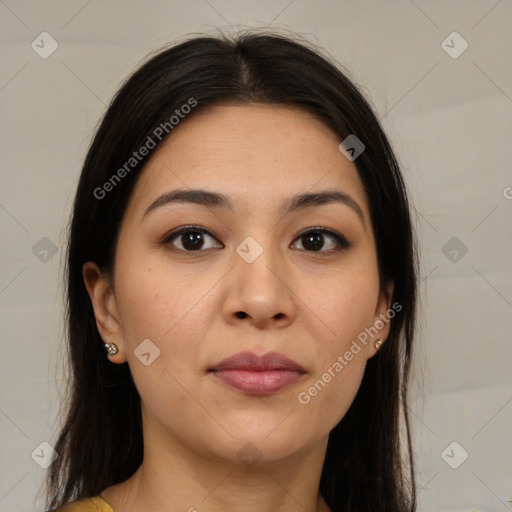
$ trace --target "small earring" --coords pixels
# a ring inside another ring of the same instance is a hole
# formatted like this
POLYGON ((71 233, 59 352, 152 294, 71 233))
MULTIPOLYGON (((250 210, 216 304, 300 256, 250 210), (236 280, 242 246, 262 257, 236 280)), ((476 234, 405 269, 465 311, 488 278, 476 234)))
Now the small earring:
POLYGON ((378 339, 375 343, 375 347, 378 351, 379 350, 384 341, 383 339, 378 339))
POLYGON ((105 343, 104 346, 107 352, 108 356, 117 354, 118 352, 118 347, 115 343, 111 342, 107 343, 105 343))

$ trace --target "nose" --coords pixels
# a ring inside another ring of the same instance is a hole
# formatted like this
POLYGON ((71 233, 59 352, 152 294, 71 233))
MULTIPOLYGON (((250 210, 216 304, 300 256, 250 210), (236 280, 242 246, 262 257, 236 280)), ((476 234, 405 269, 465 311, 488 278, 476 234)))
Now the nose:
POLYGON ((264 249, 260 256, 250 264, 236 253, 234 255, 233 269, 229 274, 229 278, 226 282, 226 296, 223 306, 223 316, 228 323, 239 325, 243 322, 261 330, 283 328, 295 321, 296 313, 296 296, 293 291, 293 284, 291 280, 291 272, 286 272, 286 263, 275 254, 271 256, 271 251, 264 249))

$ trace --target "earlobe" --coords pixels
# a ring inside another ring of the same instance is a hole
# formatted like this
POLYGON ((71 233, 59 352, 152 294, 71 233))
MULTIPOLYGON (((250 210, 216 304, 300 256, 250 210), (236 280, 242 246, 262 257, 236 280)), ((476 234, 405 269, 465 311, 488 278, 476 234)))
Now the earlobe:
POLYGON ((97 329, 105 344, 105 354, 111 362, 118 363, 123 363, 127 360, 125 355, 124 342, 122 335, 122 330, 118 318, 115 296, 111 286, 110 278, 102 272, 94 262, 86 262, 82 267, 82 274, 84 281, 93 309, 95 317, 97 329))
POLYGON ((392 311, 393 315, 391 313, 391 302, 394 290, 394 283, 389 283, 384 290, 381 290, 375 311, 373 329, 374 333, 372 346, 370 344, 370 357, 374 356, 385 342, 389 334, 390 328, 390 322, 396 312, 392 311))

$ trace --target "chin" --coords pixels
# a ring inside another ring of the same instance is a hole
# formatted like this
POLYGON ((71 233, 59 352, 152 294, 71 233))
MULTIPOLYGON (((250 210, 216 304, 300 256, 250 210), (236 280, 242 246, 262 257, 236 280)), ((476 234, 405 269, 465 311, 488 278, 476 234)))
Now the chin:
POLYGON ((222 432, 221 439, 213 439, 209 437, 203 441, 211 450, 213 445, 216 455, 234 462, 240 462, 250 467, 249 461, 264 463, 269 462, 275 462, 290 457, 315 444, 327 434, 309 432, 305 431, 304 424, 298 425, 291 421, 287 422, 286 417, 288 413, 279 415, 271 415, 265 419, 260 416, 246 416, 242 419, 238 419, 235 423, 224 422, 223 427, 227 430, 222 432))

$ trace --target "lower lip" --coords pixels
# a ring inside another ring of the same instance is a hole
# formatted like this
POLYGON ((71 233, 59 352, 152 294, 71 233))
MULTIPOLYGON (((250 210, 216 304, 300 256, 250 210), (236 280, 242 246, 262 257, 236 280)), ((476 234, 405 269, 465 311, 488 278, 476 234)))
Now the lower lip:
POLYGON ((288 370, 266 370, 260 371, 250 370, 234 369, 232 370, 221 370, 212 372, 214 376, 229 386, 250 394, 270 394, 278 391, 298 381, 304 374, 299 372, 288 370))

